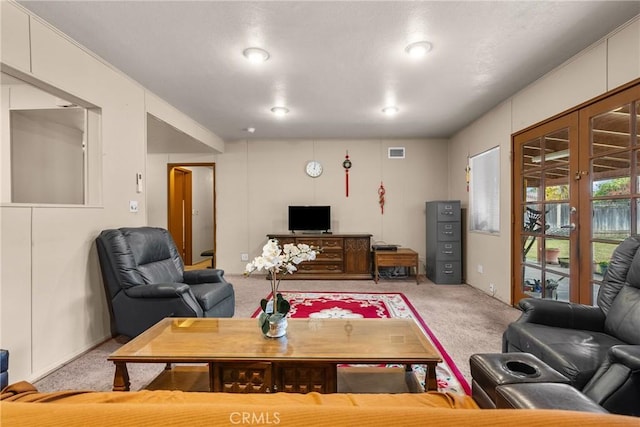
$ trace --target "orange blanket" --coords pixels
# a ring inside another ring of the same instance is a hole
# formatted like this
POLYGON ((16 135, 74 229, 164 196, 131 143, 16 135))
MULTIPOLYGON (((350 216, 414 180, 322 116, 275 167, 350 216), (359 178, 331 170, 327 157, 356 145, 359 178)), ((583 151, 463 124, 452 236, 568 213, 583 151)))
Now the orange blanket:
POLYGON ((2 427, 23 426, 176 426, 263 425, 302 426, 349 426, 374 425, 378 426, 417 425, 457 426, 536 425, 624 426, 637 425, 637 418, 567 411, 527 410, 480 410, 470 397, 436 392, 420 394, 320 394, 316 393, 233 394, 169 391, 107 392, 71 391, 40 393, 28 383, 16 383, 3 390, 0 417, 2 427))

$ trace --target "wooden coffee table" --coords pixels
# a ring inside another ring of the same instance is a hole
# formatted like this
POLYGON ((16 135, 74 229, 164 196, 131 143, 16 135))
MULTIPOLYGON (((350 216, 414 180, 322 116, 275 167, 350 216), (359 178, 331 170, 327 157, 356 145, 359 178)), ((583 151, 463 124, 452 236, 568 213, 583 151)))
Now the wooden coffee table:
POLYGON ((124 345, 107 358, 115 364, 113 391, 128 391, 130 387, 127 363, 191 363, 208 364, 210 392, 311 392, 332 393, 337 391, 337 372, 339 364, 402 364, 409 373, 412 364, 427 365, 426 390, 437 390, 435 368, 443 360, 413 319, 288 319, 288 331, 285 337, 278 339, 263 338, 256 319, 202 318, 166 318, 124 345))

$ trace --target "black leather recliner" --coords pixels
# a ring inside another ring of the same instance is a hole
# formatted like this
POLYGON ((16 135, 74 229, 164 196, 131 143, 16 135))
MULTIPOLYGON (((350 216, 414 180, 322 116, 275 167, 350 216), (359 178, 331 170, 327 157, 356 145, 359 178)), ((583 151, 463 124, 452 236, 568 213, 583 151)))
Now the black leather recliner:
POLYGON ((4 349, 0 349, 0 390, 4 389, 8 384, 9 379, 8 376, 9 354, 9 351, 4 349))
POLYGON ((610 265, 599 291, 596 306, 583 305, 552 300, 527 298, 520 301, 519 306, 523 311, 520 318, 508 326, 503 335, 503 352, 525 352, 533 354, 550 366, 569 378, 572 385, 612 413, 640 416, 640 236, 631 236, 623 241, 613 253, 610 265))
POLYGON ((166 229, 152 227, 106 229, 96 238, 96 243, 103 279, 111 316, 111 328, 114 335, 120 334, 130 337, 135 337, 165 317, 232 317, 235 309, 235 297, 232 285, 223 278, 224 270, 214 269, 184 271, 184 265, 171 236, 166 229))

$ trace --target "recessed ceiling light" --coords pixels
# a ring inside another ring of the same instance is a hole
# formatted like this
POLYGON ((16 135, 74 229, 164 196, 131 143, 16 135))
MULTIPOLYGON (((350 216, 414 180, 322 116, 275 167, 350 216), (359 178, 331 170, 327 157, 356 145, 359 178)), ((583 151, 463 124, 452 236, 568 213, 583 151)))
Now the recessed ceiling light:
POLYGON ((405 50, 411 57, 418 58, 425 56, 427 53, 431 51, 433 46, 430 42, 426 41, 415 42, 410 44, 406 46, 405 50))
POLYGON ((276 106, 272 108, 271 107, 271 112, 275 114, 277 116, 282 116, 286 115, 289 111, 289 109, 285 107, 280 106, 276 106))
POLYGON ((243 54, 250 62, 255 63, 259 63, 267 61, 270 57, 269 53, 265 50, 260 48, 255 47, 251 47, 244 50, 243 54))
POLYGON ((253 127, 247 127, 249 128, 245 128, 244 130, 249 133, 253 133, 257 130, 253 127))
POLYGON ((394 106, 387 106, 382 109, 382 111, 383 113, 388 116, 392 116, 398 113, 399 111, 398 107, 394 106))

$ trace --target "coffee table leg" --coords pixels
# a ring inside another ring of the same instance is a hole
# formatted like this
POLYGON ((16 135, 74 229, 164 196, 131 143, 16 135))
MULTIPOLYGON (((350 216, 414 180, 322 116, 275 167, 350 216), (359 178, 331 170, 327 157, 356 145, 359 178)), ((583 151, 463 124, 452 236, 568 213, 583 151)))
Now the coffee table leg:
POLYGON ((426 369, 425 388, 425 392, 430 390, 437 391, 436 365, 435 363, 433 364, 428 364, 426 369))
POLYGON ((216 389, 216 384, 219 384, 220 382, 217 377, 217 375, 215 363, 208 363, 209 383, 209 391, 212 392, 221 391, 216 389))
POLYGON ((115 372, 113 386, 113 391, 130 391, 130 383, 128 371, 127 367, 125 362, 114 362, 115 366, 115 372))

